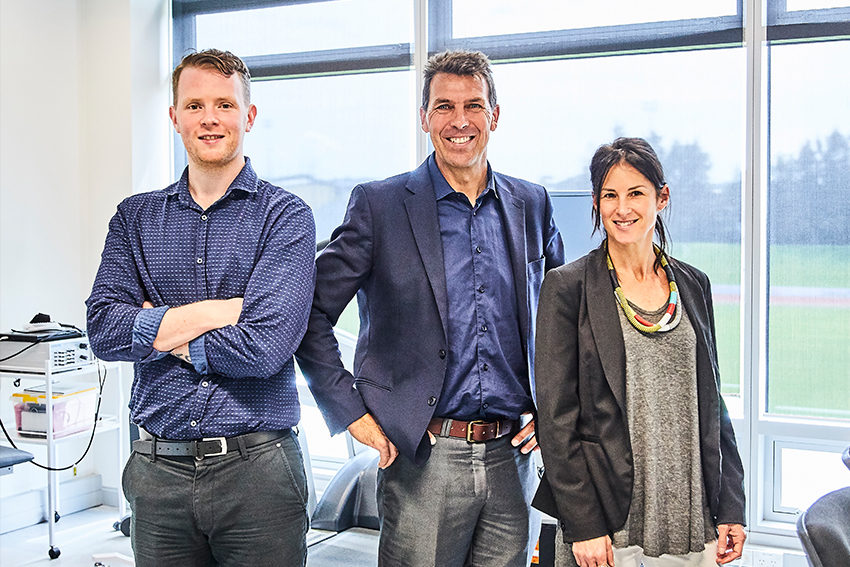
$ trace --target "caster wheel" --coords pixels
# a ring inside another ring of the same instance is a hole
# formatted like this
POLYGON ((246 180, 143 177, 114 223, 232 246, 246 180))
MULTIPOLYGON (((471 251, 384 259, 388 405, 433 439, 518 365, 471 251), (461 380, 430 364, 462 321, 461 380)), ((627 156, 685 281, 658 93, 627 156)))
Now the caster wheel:
POLYGON ((60 514, 58 512, 54 512, 54 523, 58 523, 61 518, 60 514))
POLYGON ((130 537, 130 525, 131 517, 129 514, 123 518, 122 518, 120 522, 115 522, 120 525, 118 528, 125 537, 130 537))
POLYGON ((60 549, 57 547, 51 547, 48 552, 50 559, 55 559, 59 557, 61 553, 60 549))

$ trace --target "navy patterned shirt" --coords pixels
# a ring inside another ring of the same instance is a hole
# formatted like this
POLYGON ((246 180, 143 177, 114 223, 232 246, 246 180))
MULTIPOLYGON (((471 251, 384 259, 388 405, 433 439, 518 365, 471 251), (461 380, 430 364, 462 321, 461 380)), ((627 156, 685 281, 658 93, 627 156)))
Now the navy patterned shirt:
POLYGON ((498 205, 499 192, 488 164, 488 185, 472 206, 465 195, 454 190, 444 178, 432 155, 427 164, 436 195, 446 274, 448 301, 448 354, 446 375, 441 396, 435 410, 435 416, 462 420, 485 419, 516 419, 523 413, 533 409, 518 311, 516 289, 504 227, 498 205))
POLYGON ((221 199, 203 211, 191 197, 188 187, 188 168, 178 182, 163 190, 131 196, 123 201, 111 221, 101 262, 87 306, 87 328, 93 352, 103 360, 134 361, 135 370, 130 402, 131 419, 153 435, 166 439, 192 439, 284 429, 299 423, 300 410, 295 383, 293 355, 306 329, 314 288, 315 225, 310 209, 300 198, 257 178, 247 157, 245 166, 221 199), (237 324, 210 331, 190 343, 191 364, 151 347, 166 309, 209 299, 243 297, 243 308, 237 324), (141 309, 144 301, 151 301, 155 309, 141 309))

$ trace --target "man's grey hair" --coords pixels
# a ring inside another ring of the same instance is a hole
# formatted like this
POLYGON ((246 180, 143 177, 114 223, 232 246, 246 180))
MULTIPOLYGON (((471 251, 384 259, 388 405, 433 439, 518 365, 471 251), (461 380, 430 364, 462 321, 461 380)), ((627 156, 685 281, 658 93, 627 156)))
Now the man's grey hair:
POLYGON ((430 87, 433 77, 439 73, 444 73, 462 76, 478 76, 484 79, 488 88, 488 100, 491 112, 496 107, 497 101, 495 86, 489 59, 485 54, 478 51, 460 50, 453 50, 436 54, 429 58, 424 68, 424 83, 422 97, 422 109, 427 111, 430 99, 430 87))

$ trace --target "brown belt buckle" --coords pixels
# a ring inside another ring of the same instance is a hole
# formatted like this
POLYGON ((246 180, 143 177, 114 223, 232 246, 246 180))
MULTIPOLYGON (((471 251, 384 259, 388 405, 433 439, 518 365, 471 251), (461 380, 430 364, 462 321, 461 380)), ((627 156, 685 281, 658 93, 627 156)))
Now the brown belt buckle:
MULTIPOLYGON (((472 438, 473 430, 473 426, 477 424, 480 425, 487 425, 483 420, 476 420, 468 422, 467 429, 466 439, 468 443, 477 442, 472 438)), ((500 423, 497 419, 496 424, 496 434, 494 438, 498 438, 500 433, 500 423)))

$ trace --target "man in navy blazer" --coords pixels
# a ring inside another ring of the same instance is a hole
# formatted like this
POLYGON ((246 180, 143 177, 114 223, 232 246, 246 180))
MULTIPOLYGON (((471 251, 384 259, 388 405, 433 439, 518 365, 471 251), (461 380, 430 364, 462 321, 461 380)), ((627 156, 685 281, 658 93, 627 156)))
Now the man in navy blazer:
POLYGON ((427 63, 420 116, 423 130, 429 132, 435 151, 420 167, 409 173, 354 187, 344 220, 317 261, 316 289, 308 330, 296 356, 333 435, 347 429, 358 440, 379 450, 378 504, 382 527, 379 566, 527 566, 539 535, 539 515, 529 506, 538 481, 531 451, 537 446, 532 421, 534 318, 544 272, 563 263, 563 242, 553 219, 552 203, 544 187, 493 172, 485 156, 490 133, 496 130, 499 113, 489 60, 480 52, 456 51, 434 55, 427 63), (361 322, 352 375, 343 368, 332 329, 356 293, 361 322))

